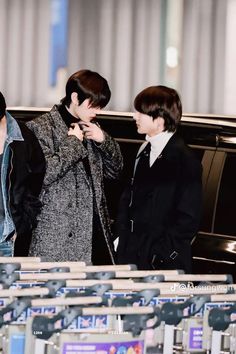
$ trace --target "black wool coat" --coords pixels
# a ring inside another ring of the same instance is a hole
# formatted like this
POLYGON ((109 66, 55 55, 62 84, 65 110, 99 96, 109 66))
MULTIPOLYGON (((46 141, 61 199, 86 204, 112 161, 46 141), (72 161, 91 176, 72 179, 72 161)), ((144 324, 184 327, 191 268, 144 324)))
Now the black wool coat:
POLYGON ((36 225, 36 218, 41 209, 41 204, 39 197, 42 185, 46 167, 43 153, 38 141, 35 136, 27 127, 24 123, 18 122, 24 141, 19 141, 15 140, 10 145, 10 161, 7 178, 7 189, 10 191, 9 196, 10 211, 15 225, 17 237, 15 242, 14 253, 15 256, 27 256, 31 239, 32 230, 36 225))
POLYGON ((135 183, 135 177, 133 186, 130 184, 125 190, 121 198, 115 228, 116 234, 119 238, 119 242, 117 252, 117 259, 118 263, 133 263, 137 265, 139 269, 182 269, 186 272, 191 272, 191 242, 198 230, 201 216, 202 200, 202 184, 201 180, 202 168, 200 163, 195 156, 193 152, 184 142, 180 136, 174 134, 152 166, 147 168, 143 180, 135 183), (133 202, 131 206, 131 193, 133 202))

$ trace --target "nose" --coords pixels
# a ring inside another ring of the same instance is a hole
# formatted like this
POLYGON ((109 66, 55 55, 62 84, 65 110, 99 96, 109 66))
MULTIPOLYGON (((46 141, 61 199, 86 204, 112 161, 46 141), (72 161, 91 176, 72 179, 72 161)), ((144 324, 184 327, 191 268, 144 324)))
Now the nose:
POLYGON ((137 113, 134 113, 133 118, 136 122, 137 120, 137 113))

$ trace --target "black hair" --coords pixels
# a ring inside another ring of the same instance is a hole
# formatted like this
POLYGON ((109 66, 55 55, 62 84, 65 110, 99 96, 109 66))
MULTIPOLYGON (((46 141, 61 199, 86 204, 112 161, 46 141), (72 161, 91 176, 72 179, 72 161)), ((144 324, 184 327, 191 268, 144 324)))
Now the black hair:
POLYGON ((175 131, 180 121, 182 114, 182 104, 179 95, 176 90, 165 86, 152 86, 145 89, 139 93, 136 97, 134 101, 134 106, 137 111, 141 113, 146 114, 150 116, 154 119, 160 117, 164 118, 165 130, 170 131, 175 131))
POLYGON ((6 113, 6 104, 5 99, 2 93, 0 91, 0 119, 3 118, 6 113))
POLYGON ((111 96, 111 92, 106 79, 104 79, 99 73, 88 70, 81 70, 71 75, 67 82, 66 87, 66 96, 60 102, 68 107, 69 107, 71 103, 71 94, 75 91, 78 95, 79 104, 82 104, 84 100, 88 98, 92 107, 97 107, 102 108, 106 106, 109 101, 111 96))

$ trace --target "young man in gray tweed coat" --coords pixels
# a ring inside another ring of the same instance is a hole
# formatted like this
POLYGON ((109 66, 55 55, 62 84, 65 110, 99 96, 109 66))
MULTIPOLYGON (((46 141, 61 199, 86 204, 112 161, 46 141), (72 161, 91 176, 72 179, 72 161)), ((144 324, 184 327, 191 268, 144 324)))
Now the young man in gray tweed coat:
POLYGON ((70 77, 66 85, 66 95, 61 101, 61 105, 56 105, 47 113, 27 123, 28 127, 32 130, 38 139, 44 153, 47 167, 41 194, 41 199, 43 206, 39 216, 37 226, 33 233, 29 256, 43 256, 52 261, 84 261, 88 264, 114 264, 114 253, 109 218, 104 191, 104 178, 117 179, 122 169, 123 162, 119 146, 116 141, 103 131, 95 121, 96 113, 108 103, 111 94, 107 81, 97 73, 89 70, 80 70, 70 77))

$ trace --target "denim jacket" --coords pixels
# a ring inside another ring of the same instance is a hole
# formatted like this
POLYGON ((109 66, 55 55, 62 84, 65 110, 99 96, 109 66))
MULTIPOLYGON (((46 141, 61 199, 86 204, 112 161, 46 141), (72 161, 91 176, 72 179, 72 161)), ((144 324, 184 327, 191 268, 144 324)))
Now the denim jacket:
MULTIPOLYGON (((12 156, 10 159, 10 148, 11 150, 10 144, 14 141, 24 141, 21 131, 18 124, 14 118, 6 111, 7 127, 7 137, 5 143, 3 152, 3 156, 1 170, 1 185, 5 215, 3 223, 0 224, 0 242, 4 242, 8 235, 12 233, 15 229, 14 223, 11 214, 10 207, 9 209, 10 202, 9 198, 10 198, 9 192, 7 188, 8 183, 7 182, 9 166, 12 162, 12 156)), ((12 170, 10 167, 10 174, 12 170)), ((11 187, 9 183, 9 188, 11 187)))

